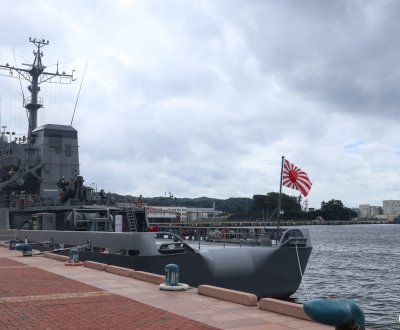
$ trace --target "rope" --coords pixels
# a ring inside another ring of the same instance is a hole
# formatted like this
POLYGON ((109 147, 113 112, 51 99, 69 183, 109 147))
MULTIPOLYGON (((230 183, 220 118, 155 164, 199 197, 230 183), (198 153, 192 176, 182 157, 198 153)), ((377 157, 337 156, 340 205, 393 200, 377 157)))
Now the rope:
POLYGON ((75 105, 72 117, 70 126, 72 126, 73 121, 74 119, 75 113, 77 106, 81 90, 82 86, 86 71, 88 63, 88 61, 87 61, 85 66, 84 71, 81 82, 79 89, 78 94, 75 105))
POLYGON ((75 248, 79 249, 89 247, 91 246, 87 244, 88 245, 74 246, 66 248, 62 248, 56 249, 49 251, 45 251, 50 253, 64 251, 69 250, 75 248))
POLYGON ((303 286, 303 287, 307 300, 310 300, 308 295, 307 291, 303 277, 303 273, 302 273, 300 261, 298 252, 297 243, 295 243, 297 258, 300 272, 301 276, 301 282, 303 286))
POLYGON ((34 242, 28 243, 31 245, 38 245, 43 244, 52 243, 52 241, 46 241, 42 242, 34 242))

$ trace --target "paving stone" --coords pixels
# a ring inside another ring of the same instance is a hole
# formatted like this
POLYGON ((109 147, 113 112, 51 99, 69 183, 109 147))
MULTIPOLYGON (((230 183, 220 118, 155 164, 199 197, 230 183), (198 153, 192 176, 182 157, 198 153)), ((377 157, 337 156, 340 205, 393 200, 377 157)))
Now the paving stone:
POLYGON ((215 329, 214 327, 136 301, 131 299, 108 292, 74 280, 23 264, 7 258, 0 258, 0 329, 135 329, 215 329))

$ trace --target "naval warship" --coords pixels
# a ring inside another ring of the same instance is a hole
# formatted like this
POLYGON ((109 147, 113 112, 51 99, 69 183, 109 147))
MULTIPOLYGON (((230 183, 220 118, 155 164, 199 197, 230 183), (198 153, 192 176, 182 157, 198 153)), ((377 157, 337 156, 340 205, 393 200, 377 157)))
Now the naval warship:
POLYGON ((37 127, 37 113, 44 105, 39 95, 40 85, 47 82, 72 83, 75 75, 62 72, 49 72, 42 62, 42 47, 49 45, 49 40, 28 38, 34 46, 34 61, 23 68, 6 64, 0 66, 0 75, 27 81, 30 96, 23 99, 28 119, 27 135, 16 139, 11 133, 3 131, 0 137, 0 230, 13 234, 17 240, 33 243, 36 249, 55 250, 65 254, 69 247, 80 247, 79 260, 90 260, 164 275, 165 266, 172 263, 180 266, 180 281, 195 286, 206 284, 253 293, 260 297, 289 297, 299 288, 312 248, 308 229, 279 228, 266 230, 250 244, 243 240, 238 244, 191 244, 171 232, 150 232, 145 206, 139 203, 113 203, 102 190, 98 193, 91 187, 85 186, 79 167, 78 132, 70 125, 47 124, 37 127))

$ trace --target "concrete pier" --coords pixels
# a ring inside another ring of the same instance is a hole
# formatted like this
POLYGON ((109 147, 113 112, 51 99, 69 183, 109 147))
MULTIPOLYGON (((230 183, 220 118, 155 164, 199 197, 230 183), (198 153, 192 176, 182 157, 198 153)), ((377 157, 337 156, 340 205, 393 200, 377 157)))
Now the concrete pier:
POLYGON ((23 257, 19 251, 12 251, 0 246, 0 329, 77 329, 216 329, 270 329, 279 330, 302 329, 334 329, 332 327, 316 323, 303 318, 300 305, 286 307, 274 301, 256 303, 246 294, 241 298, 238 292, 225 292, 219 288, 214 293, 212 287, 207 287, 201 295, 196 288, 181 292, 161 291, 155 282, 160 281, 149 276, 134 276, 134 272, 114 268, 112 272, 103 270, 103 265, 92 265, 72 267, 66 267, 62 261, 41 256, 23 257), (233 297, 236 302, 228 301, 233 297), (275 312, 283 309, 284 313, 275 312), (242 305, 242 298, 246 303, 242 305))

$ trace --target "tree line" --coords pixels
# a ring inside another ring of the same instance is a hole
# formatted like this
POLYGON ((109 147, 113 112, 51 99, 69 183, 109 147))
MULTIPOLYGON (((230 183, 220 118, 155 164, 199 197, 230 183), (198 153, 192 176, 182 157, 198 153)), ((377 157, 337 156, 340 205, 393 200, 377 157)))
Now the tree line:
MULTIPOLYGON (((271 192, 264 195, 256 194, 251 198, 239 198, 218 199, 206 197, 201 197, 192 199, 188 198, 177 198, 173 196, 165 197, 147 197, 143 198, 145 204, 149 206, 160 206, 202 208, 212 208, 214 203, 217 211, 222 211, 225 216, 230 220, 243 220, 274 221, 276 216, 279 194, 275 192, 271 192)), ((314 220, 320 218, 327 220, 348 220, 357 216, 357 213, 348 208, 343 205, 342 201, 334 199, 321 203, 320 209, 314 210, 309 210, 303 202, 301 196, 290 196, 282 193, 282 208, 283 214, 279 215, 281 220, 314 220)), ((122 196, 113 194, 116 201, 121 201, 134 200, 137 198, 130 196, 122 196)))
MULTIPOLYGON (((320 209, 314 210, 308 210, 302 202, 302 198, 301 195, 297 197, 284 194, 282 194, 282 208, 283 214, 280 215, 280 219, 285 220, 312 220, 320 218, 327 220, 349 220, 352 218, 357 217, 357 213, 345 206, 340 200, 332 199, 328 202, 322 201, 320 209)), ((262 214, 266 220, 269 220, 268 215, 272 216, 272 220, 276 219, 276 211, 278 203, 279 193, 271 192, 265 195, 253 195, 253 204, 249 213, 254 216, 262 214)))

